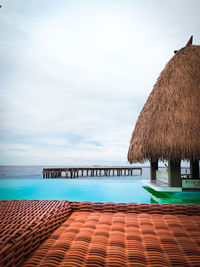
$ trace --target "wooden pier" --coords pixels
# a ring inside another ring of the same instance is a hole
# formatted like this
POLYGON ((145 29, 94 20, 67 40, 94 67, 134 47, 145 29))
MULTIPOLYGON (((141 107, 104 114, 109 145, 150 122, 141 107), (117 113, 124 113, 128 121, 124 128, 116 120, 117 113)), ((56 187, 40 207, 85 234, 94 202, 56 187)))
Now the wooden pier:
POLYGON ((75 178, 81 176, 92 176, 90 177, 97 176, 130 176, 135 175, 134 171, 139 171, 139 174, 142 175, 142 168, 138 167, 76 167, 78 168, 75 167, 71 168, 44 168, 43 171, 43 178, 59 178, 63 177, 70 178, 75 178))

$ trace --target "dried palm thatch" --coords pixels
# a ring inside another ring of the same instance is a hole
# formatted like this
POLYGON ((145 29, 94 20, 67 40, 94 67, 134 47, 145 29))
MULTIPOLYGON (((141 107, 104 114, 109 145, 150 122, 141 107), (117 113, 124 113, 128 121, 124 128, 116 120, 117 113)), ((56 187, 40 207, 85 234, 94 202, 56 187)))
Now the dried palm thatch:
POLYGON ((195 161, 200 159, 200 46, 192 45, 192 37, 185 47, 177 51, 161 73, 138 118, 130 143, 128 154, 128 159, 130 163, 143 161, 153 159, 153 160, 164 159, 177 161, 186 159, 195 161))

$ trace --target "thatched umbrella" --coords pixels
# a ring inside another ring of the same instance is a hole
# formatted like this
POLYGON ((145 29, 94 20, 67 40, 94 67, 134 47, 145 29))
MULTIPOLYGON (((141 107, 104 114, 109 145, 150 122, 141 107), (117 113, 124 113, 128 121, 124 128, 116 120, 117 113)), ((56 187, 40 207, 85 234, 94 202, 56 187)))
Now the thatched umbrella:
POLYGON ((192 36, 186 46, 178 51, 174 51, 175 54, 162 71, 138 118, 136 125, 131 138, 128 154, 128 159, 130 163, 139 162, 143 162, 147 160, 156 163, 159 159, 171 162, 179 162, 182 160, 188 160, 192 161, 196 168, 200 158, 200 46, 192 45, 192 36))

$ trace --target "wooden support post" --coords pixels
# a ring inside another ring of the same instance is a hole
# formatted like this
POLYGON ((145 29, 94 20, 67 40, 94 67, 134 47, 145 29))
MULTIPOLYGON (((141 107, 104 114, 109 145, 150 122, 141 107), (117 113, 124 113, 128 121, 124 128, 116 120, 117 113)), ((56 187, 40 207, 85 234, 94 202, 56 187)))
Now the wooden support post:
POLYGON ((168 162, 168 179, 169 183, 168 181, 169 186, 174 187, 180 187, 182 186, 181 181, 181 170, 180 161, 177 162, 170 160, 168 162))
POLYGON ((200 178, 199 173, 199 161, 190 161, 190 170, 191 178, 194 179, 198 179, 200 178))
MULTIPOLYGON (((152 158, 150 162, 151 174, 151 182, 156 181, 156 172, 158 169, 158 161, 156 160, 153 161, 152 158)), ((141 171, 140 169, 140 174, 142 174, 141 171)))

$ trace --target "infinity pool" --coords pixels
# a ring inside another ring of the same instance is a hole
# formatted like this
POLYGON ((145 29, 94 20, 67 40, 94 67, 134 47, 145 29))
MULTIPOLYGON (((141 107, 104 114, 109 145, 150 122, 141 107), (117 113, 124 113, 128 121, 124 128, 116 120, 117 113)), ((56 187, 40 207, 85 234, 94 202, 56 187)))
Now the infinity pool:
POLYGON ((149 189, 149 188, 143 186, 140 179, 128 180, 108 180, 64 179, 46 179, 42 180, 24 179, 2 179, 0 182, 0 200, 19 200, 23 199, 56 200, 84 201, 101 202, 115 202, 119 203, 122 202, 127 203, 131 202, 138 203, 169 203, 196 204, 200 204, 200 193, 158 193, 149 189))

